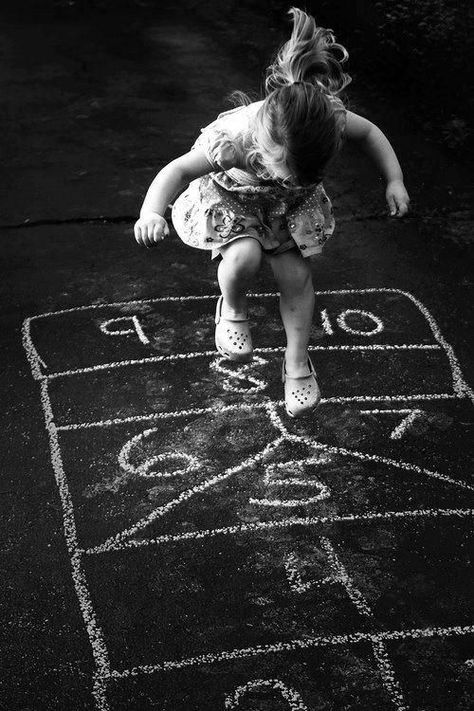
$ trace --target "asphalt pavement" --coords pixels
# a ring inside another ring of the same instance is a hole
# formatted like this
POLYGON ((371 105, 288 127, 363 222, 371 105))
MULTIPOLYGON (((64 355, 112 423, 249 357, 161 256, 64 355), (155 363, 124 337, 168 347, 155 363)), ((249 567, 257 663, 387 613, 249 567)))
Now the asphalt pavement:
POLYGON ((335 208, 337 230, 313 268, 317 298, 311 346, 324 400, 314 416, 293 422, 284 413, 280 375, 283 336, 274 284, 267 266, 257 278, 250 302, 256 354, 253 365, 236 368, 213 353, 213 316, 219 286, 209 256, 184 246, 175 234, 152 251, 137 247, 131 229, 148 185, 160 167, 189 148, 201 128, 227 107, 223 99, 234 87, 257 92, 262 70, 286 30, 281 18, 248 3, 217 11, 213 3, 176 3, 107 5, 57 4, 55 10, 6 8, 1 29, 2 162, 1 249, 2 399, 2 584, 3 628, 0 709, 29 711, 269 709, 467 711, 473 663, 472 591, 468 552, 472 503, 472 259, 468 247, 470 173, 406 122, 402 105, 358 77, 350 93, 351 107, 385 130, 400 157, 412 203, 411 214, 402 220, 388 218, 382 182, 365 157, 347 146, 324 181, 335 208))

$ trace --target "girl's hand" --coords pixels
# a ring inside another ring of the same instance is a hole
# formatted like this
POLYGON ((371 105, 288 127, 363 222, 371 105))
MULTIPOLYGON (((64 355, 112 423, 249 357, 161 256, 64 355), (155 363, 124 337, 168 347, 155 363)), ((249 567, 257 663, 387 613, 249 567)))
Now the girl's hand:
POLYGON ((152 247, 167 236, 169 236, 169 230, 167 222, 162 216, 155 212, 150 212, 145 215, 140 217, 134 225, 134 235, 136 240, 139 245, 143 245, 148 248, 152 247))
POLYGON ((401 217, 407 213, 409 208, 410 199, 404 185, 403 180, 394 180, 387 183, 386 194, 386 198, 389 208, 391 216, 401 217))

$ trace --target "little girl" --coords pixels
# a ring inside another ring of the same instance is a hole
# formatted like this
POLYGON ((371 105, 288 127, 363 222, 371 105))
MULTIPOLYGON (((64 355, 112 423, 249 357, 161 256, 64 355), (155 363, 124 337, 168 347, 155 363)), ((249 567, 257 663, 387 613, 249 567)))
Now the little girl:
POLYGON ((341 69, 348 56, 344 47, 336 43, 332 31, 317 26, 313 18, 297 8, 292 8, 293 30, 290 38, 280 49, 273 64, 267 70, 264 101, 251 102, 241 91, 233 93, 241 105, 220 115, 202 131, 191 151, 171 162, 160 171, 150 186, 134 229, 135 240, 150 248, 170 233, 163 215, 170 201, 181 192, 173 207, 172 220, 177 233, 187 245, 211 251, 212 258, 219 259, 218 278, 221 294, 217 302, 215 340, 217 350, 228 359, 244 362, 251 361, 253 351, 248 319, 246 296, 250 284, 260 267, 263 254, 270 263, 280 294, 280 310, 287 341, 282 367, 286 412, 294 418, 317 406, 321 396, 313 364, 307 353, 315 299, 309 257, 320 254, 335 225, 331 204, 321 182, 328 163, 339 151, 344 139, 356 141, 375 162, 386 181, 386 198, 391 215, 401 216, 407 213, 409 201, 399 163, 389 141, 373 123, 346 109, 338 95, 352 79, 341 69))

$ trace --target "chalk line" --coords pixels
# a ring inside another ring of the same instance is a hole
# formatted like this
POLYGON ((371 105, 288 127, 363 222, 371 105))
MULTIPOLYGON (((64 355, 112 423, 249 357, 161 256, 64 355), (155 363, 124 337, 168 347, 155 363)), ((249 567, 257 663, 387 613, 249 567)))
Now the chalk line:
POLYGON ((69 489, 63 466, 57 431, 54 423, 47 381, 43 380, 41 384, 41 401, 44 415, 45 425, 49 440, 51 460, 61 502, 63 514, 63 529, 72 568, 72 577, 86 629, 88 634, 97 671, 102 676, 107 673, 110 668, 110 661, 102 630, 99 625, 95 614, 82 565, 82 552, 78 545, 72 498, 69 489))
POLYGON ((333 572, 334 577, 342 584, 346 591, 348 596, 354 605, 361 614, 373 618, 373 614, 367 601, 360 591, 354 585, 339 557, 336 552, 335 548, 329 539, 323 536, 319 539, 322 547, 325 552, 333 572))
MULTIPOLYGON (((331 574, 320 580, 309 580, 303 583, 298 565, 298 560, 293 553, 288 555, 284 563, 290 588, 296 593, 302 594, 313 588, 319 588, 326 584, 340 584, 345 588, 346 592, 360 614, 373 618, 373 613, 367 601, 360 591, 356 588, 339 558, 333 545, 327 537, 320 537, 319 544, 326 553, 328 561, 331 567, 331 574)), ((395 679, 394 672, 386 648, 385 641, 372 642, 374 653, 381 676, 382 682, 388 692, 398 711, 406 711, 401 690, 395 679)))
POLYGON ((291 517, 275 521, 257 522, 224 527, 172 534, 165 534, 148 539, 135 539, 110 545, 105 549, 101 546, 93 547, 83 550, 84 554, 89 555, 163 544, 210 538, 215 536, 245 534, 276 529, 283 529, 295 526, 316 526, 328 524, 361 522, 365 523, 420 518, 424 519, 449 518, 468 518, 474 516, 474 507, 465 509, 421 509, 398 511, 371 512, 364 514, 355 514, 303 517, 291 517))
POLYGON ((403 414, 407 415, 391 433, 390 436, 391 439, 401 439, 408 430, 415 420, 426 414, 424 410, 410 408, 412 409, 377 409, 359 410, 363 414, 396 414, 400 415, 403 414))
MULTIPOLYGON (((50 379, 55 379, 133 366, 157 363, 167 363, 213 357, 217 354, 215 350, 203 351, 165 355, 150 356, 134 359, 128 359, 61 371, 41 375, 50 379)), ((309 345, 308 352, 329 351, 355 351, 428 350, 442 350, 441 346, 434 344, 385 344, 329 345, 325 346, 309 345)), ((258 347, 254 349, 254 354, 272 354, 284 352, 284 347, 258 347)))
POLYGON ((420 628, 375 632, 358 632, 340 635, 316 635, 307 638, 250 647, 204 654, 177 660, 167 660, 153 665, 140 665, 120 671, 114 669, 105 677, 113 679, 124 679, 144 674, 152 674, 202 665, 213 664, 226 661, 288 652, 327 646, 353 645, 366 642, 372 645, 382 641, 386 642, 443 637, 462 636, 474 633, 474 625, 462 626, 420 628))
MULTIPOLYGON (((148 414, 94 421, 57 425, 57 431, 71 431, 96 427, 104 427, 174 418, 222 413, 234 410, 265 410, 268 404, 272 404, 280 407, 284 406, 284 400, 266 400, 265 402, 248 405, 241 403, 203 408, 192 408, 185 410, 181 410, 161 412, 155 412, 148 414)), ((448 393, 438 394, 414 394, 395 396, 366 396, 330 397, 321 399, 319 407, 325 404, 341 404, 355 402, 409 402, 413 400, 433 401, 466 399, 466 395, 460 396, 448 393)))

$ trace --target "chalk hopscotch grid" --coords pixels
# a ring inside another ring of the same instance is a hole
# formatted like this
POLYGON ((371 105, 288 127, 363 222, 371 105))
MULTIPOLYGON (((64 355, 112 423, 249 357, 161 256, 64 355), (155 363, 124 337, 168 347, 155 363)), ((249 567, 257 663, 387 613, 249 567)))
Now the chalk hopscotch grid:
MULTIPOLYGON (((130 422, 145 421, 178 415, 178 413, 156 413, 152 416, 139 416, 57 427, 55 423, 47 384, 51 378, 137 362, 128 361, 60 373, 45 375, 40 366, 46 367, 31 339, 31 322, 37 319, 81 311, 119 306, 167 301, 215 299, 212 295, 200 296, 174 297, 78 307, 39 315, 26 319, 23 325, 23 342, 34 378, 41 381, 41 399, 50 445, 52 463, 62 505, 65 536, 71 560, 72 576, 96 665, 93 692, 98 711, 109 711, 110 707, 106 694, 108 680, 124 678, 142 673, 151 673, 200 664, 214 663, 219 661, 319 646, 339 644, 355 644, 362 641, 370 641, 382 680, 397 711, 406 711, 403 696, 394 675, 385 644, 388 640, 425 637, 463 635, 474 632, 474 626, 399 630, 375 634, 359 633, 306 639, 236 650, 143 666, 121 671, 111 669, 109 656, 103 633, 95 614, 82 565, 82 555, 98 552, 99 547, 85 551, 78 546, 73 504, 63 466, 58 435, 60 431, 130 422)), ((432 316, 420 302, 409 293, 396 289, 365 289, 317 292, 315 294, 398 293, 412 300, 426 318, 439 345, 433 348, 444 348, 451 367, 454 394, 435 394, 415 397, 419 399, 468 398, 474 401, 474 394, 465 381, 453 349, 445 340, 432 316)), ((256 461, 264 458, 272 448, 287 440, 305 442, 310 448, 354 454, 345 450, 324 445, 315 446, 312 441, 289 433, 277 413, 274 403, 266 402, 262 406, 281 435, 252 459, 256 461)), ((473 510, 435 509, 339 517, 342 520, 379 520, 384 517, 403 518, 418 516, 469 516, 473 510)), ((285 521, 252 524, 212 531, 211 534, 240 532, 281 526, 325 521, 323 517, 311 519, 291 517, 285 521)), ((292 709, 305 709, 295 691, 287 689, 279 680, 259 680, 263 686, 272 683, 274 688, 279 688, 292 709)), ((411 396, 383 397, 360 396, 352 398, 328 398, 327 402, 354 401, 409 401, 411 396)), ((367 604, 353 588, 346 572, 339 570, 339 575, 355 604, 368 611, 367 604)), ((469 489, 468 485, 435 472, 407 465, 417 471, 469 489)), ((161 543, 201 536, 183 534, 175 536, 163 536, 154 540, 161 543)), ((367 458, 408 468, 405 464, 374 455, 355 454, 367 458)), ((233 700, 228 697, 225 704, 226 708, 234 708, 237 702, 240 686, 233 700)), ((242 470, 244 463, 225 472, 227 476, 242 470)), ((213 407, 187 411, 194 414, 213 411, 213 407)), ((127 547, 150 542, 128 540, 127 547)), ((334 550, 331 554, 336 567, 341 567, 334 550)), ((118 535, 120 539, 134 534, 130 530, 118 535)), ((276 296, 272 294, 252 294, 256 297, 276 296)), ((351 349, 354 347, 335 346, 330 349, 351 349)), ((114 537, 106 548, 118 540, 114 537)), ((361 347, 378 349, 374 345, 361 347)), ((268 352, 280 349, 260 349, 268 352)), ((332 547, 328 539, 325 547, 332 547)))

